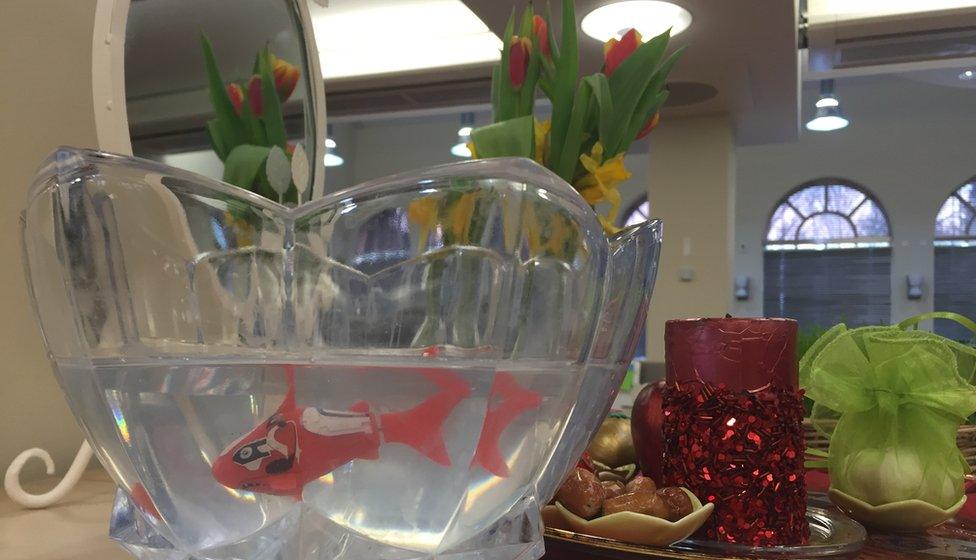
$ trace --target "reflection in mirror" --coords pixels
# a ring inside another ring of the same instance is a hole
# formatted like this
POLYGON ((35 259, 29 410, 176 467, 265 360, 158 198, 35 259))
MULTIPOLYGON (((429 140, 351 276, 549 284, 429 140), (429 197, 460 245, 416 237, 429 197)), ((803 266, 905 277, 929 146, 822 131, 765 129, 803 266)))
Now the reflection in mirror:
POLYGON ((322 172, 318 166, 309 169, 308 162, 318 162, 313 99, 305 41, 295 0, 138 0, 131 3, 126 30, 125 71, 128 120, 134 155, 155 160, 240 186, 279 202, 296 203, 301 194, 307 200, 314 175, 322 172), (213 64, 207 66, 207 42, 212 46, 213 64), (262 73, 271 79, 261 80, 262 73))

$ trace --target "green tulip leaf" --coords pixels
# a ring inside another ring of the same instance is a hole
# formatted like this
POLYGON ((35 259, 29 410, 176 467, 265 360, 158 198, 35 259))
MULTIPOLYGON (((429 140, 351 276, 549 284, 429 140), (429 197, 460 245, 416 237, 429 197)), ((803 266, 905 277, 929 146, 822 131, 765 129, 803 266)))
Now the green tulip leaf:
POLYGON ((497 82, 497 108, 492 120, 496 122, 505 121, 516 116, 518 97, 518 92, 512 84, 509 78, 510 52, 511 40, 514 34, 515 14, 513 9, 507 24, 504 34, 498 73, 493 75, 497 82))
POLYGON ((224 161, 228 154, 221 135, 219 129, 216 119, 211 119, 206 124, 204 129, 207 136, 214 151, 220 160, 224 161))
MULTIPOLYGON (((579 55, 577 25, 573 0, 563 0, 561 10, 561 39, 558 47, 560 58, 553 81, 550 99, 552 103, 552 115, 550 135, 550 153, 547 159, 552 167, 562 178, 567 179, 554 165, 569 157, 575 162, 579 153, 567 154, 566 140, 574 107, 574 93, 577 87, 579 68, 579 55)), ((571 175, 567 180, 571 182, 571 175)))
POLYGON ((225 162, 223 181, 254 192, 258 192, 254 187, 259 174, 262 170, 272 148, 265 146, 259 146, 243 144, 234 148, 228 155, 225 162))
POLYGON ((504 157, 532 157, 534 150, 534 121, 532 116, 526 116, 496 123, 475 129, 470 136, 475 146, 475 152, 479 158, 504 157))
POLYGON ((206 35, 201 34, 201 41, 208 83, 208 90, 211 103, 216 115, 215 124, 210 131, 211 138, 218 137, 223 152, 228 153, 237 146, 244 143, 247 136, 243 123, 237 115, 233 105, 227 93, 225 82, 221 76, 211 44, 206 35))
MULTIPOLYGON (((638 110, 638 105, 648 91, 649 86, 658 74, 656 70, 666 51, 671 31, 666 31, 638 47, 618 66, 609 80, 611 93, 616 103, 614 120, 611 126, 614 132, 614 136, 606 148, 614 153, 618 153, 624 137, 629 133, 630 124, 638 110)), ((661 75, 660 82, 662 87, 667 73, 661 75)))
POLYGON ((281 103, 276 90, 272 68, 270 52, 266 46, 261 55, 259 63, 260 67, 263 121, 268 143, 284 149, 287 147, 287 137, 282 112, 281 103))

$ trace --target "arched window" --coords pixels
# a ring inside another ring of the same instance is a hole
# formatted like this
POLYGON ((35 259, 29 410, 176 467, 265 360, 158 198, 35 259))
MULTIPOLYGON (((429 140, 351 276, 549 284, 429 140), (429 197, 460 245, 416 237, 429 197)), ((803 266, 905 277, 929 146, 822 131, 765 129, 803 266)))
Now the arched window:
MULTIPOLYGON (((953 311, 971 318, 976 318, 976 268, 976 176, 968 182, 949 195, 938 212, 935 223, 935 236, 933 298, 934 308, 939 311, 953 311)), ((961 326, 948 321, 938 321, 934 324, 937 333, 961 341, 969 341, 973 334, 961 326)))
POLYGON ((803 328, 828 327, 840 321, 853 325, 884 324, 890 322, 890 226, 882 206, 867 190, 846 180, 823 179, 803 185, 784 196, 773 209, 766 229, 764 263, 764 315, 796 318, 803 328))
POLYGON ((836 181, 824 181, 803 186, 793 191, 782 199, 773 212, 768 225, 766 237, 767 250, 816 249, 845 249, 863 247, 887 246, 890 238, 888 221, 882 208, 869 193, 857 186, 836 181))

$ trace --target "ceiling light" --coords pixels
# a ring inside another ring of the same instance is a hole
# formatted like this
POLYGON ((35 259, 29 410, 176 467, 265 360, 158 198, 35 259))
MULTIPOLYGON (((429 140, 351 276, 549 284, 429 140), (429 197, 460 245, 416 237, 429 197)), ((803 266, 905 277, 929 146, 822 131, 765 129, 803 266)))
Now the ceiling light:
POLYGON ((499 60, 502 41, 460 0, 330 0, 328 8, 310 6, 317 45, 320 52, 322 71, 325 79, 384 74, 461 65, 489 63, 499 60))
POLYGON ((849 125, 849 120, 839 113, 836 108, 827 108, 823 109, 818 109, 816 116, 805 124, 808 130, 819 132, 825 132, 843 129, 849 125))
POLYGON ((810 22, 817 23, 824 21, 837 22, 854 19, 929 12, 943 10, 974 7, 976 0, 815 0, 807 0, 807 17, 810 22))
POLYGON ((325 167, 336 167, 344 165, 344 158, 343 158, 337 154, 330 151, 327 151, 324 158, 324 163, 325 167))
POLYGON ((839 101, 834 92, 834 80, 821 80, 821 91, 819 99, 815 104, 817 109, 814 118, 807 122, 805 126, 809 130, 819 132, 824 132, 838 130, 847 127, 850 123, 841 110, 839 101))
POLYGON ((972 80, 976 80, 976 70, 968 69, 959 74, 958 77, 961 80, 967 81, 972 80))
POLYGON ((457 143, 453 145, 450 151, 453 156, 464 158, 469 158, 472 156, 471 151, 468 145, 475 121, 474 113, 468 112, 461 115, 461 123, 462 125, 457 134, 457 143))
POLYGON ((337 153, 337 142, 332 138, 333 130, 332 125, 327 125, 327 137, 325 141, 326 150, 324 158, 324 165, 327 167, 336 167, 344 164, 344 159, 337 153))
POLYGON ((829 95, 820 97, 815 104, 815 108, 831 107, 835 107, 839 106, 839 101, 831 94, 829 95))
POLYGON ((581 22, 582 31, 592 38, 605 42, 613 38, 619 38, 631 28, 635 28, 644 37, 648 38, 658 35, 671 28, 671 36, 675 36, 689 27, 692 21, 692 15, 685 8, 669 2, 653 0, 631 0, 604 5, 588 13, 581 22))
POLYGON ((451 147, 451 154, 457 157, 466 158, 471 158, 471 152, 466 143, 460 143, 460 142, 451 147))

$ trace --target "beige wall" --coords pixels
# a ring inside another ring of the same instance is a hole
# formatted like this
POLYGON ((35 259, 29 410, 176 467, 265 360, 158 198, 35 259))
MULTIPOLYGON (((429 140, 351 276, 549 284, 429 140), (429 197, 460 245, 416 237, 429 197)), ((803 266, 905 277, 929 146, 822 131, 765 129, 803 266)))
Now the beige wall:
MULTIPOLYGON (((4 75, 0 95, 0 166, 3 172, 3 202, 0 206, 0 282, 0 309, 5 310, 0 326, 0 427, 0 470, 4 470, 16 454, 29 447, 40 446, 50 451, 60 472, 66 469, 81 440, 81 435, 65 404, 51 371, 28 299, 21 263, 19 213, 24 208, 30 180, 42 159, 58 145, 95 146, 90 73, 91 38, 95 0, 2 0, 0 11, 0 67, 4 75)), ((44 472, 39 462, 24 472, 28 476, 36 476, 44 472)))
MULTIPOLYGON (((933 248, 935 216, 948 195, 976 175, 976 129, 972 125, 976 99, 971 89, 933 85, 891 76, 840 83, 837 89, 852 126, 829 134, 803 131, 796 143, 746 147, 737 150, 737 185, 739 205, 736 215, 735 273, 750 277, 751 299, 735 303, 733 314, 763 315, 763 244, 770 213, 788 191, 808 181, 826 177, 846 178, 870 190, 887 212, 892 235, 891 322, 897 322, 914 315, 933 310, 934 253, 933 248), (924 278, 923 298, 909 301, 906 292, 906 274, 922 274, 924 278)), ((816 99, 815 83, 804 90, 804 100, 816 99)), ((805 119, 813 112, 813 102, 804 103, 805 119)))
POLYGON ((664 324, 667 319, 701 316, 722 316, 729 311, 731 294, 731 274, 735 181, 734 143, 730 121, 726 115, 682 119, 664 120, 651 136, 649 179, 649 198, 653 215, 664 220, 664 238, 659 273, 648 313, 647 354, 650 361, 663 361, 663 342, 664 324), (679 279, 681 269, 689 269, 695 276, 690 282, 679 279))

